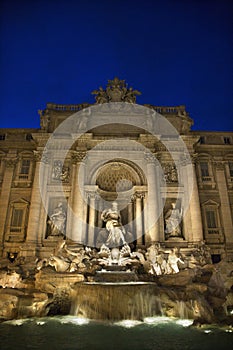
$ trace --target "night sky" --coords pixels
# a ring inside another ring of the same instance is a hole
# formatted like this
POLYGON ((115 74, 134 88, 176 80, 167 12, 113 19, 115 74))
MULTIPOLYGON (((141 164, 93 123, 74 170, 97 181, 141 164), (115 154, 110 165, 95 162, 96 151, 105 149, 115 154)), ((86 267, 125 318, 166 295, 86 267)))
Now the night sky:
POLYGON ((148 103, 160 106, 185 104, 195 122, 193 130, 233 131, 232 113, 233 109, 233 2, 229 0, 109 0, 45 0, 1 0, 0 11, 0 48, 1 52, 0 71, 1 80, 0 103, 0 127, 39 127, 39 116, 36 110, 46 108, 46 102, 73 104, 86 102, 94 103, 94 96, 90 93, 101 86, 105 87, 108 79, 112 79, 117 76, 142 93, 136 101, 140 104, 148 103))

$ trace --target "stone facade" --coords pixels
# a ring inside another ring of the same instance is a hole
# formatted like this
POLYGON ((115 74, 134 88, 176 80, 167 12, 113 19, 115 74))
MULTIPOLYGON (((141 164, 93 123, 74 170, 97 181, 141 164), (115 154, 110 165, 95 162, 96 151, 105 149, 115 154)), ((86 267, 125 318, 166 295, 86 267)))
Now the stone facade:
POLYGON ((53 252, 60 238, 65 239, 71 244, 82 244, 86 246, 99 246, 105 231, 101 213, 110 202, 117 201, 120 206, 122 223, 126 229, 128 242, 137 246, 147 246, 152 243, 158 243, 165 248, 177 247, 185 251, 201 246, 205 242, 215 263, 224 258, 233 260, 233 133, 223 132, 191 131, 192 121, 184 106, 162 107, 150 105, 138 106, 135 102, 139 91, 127 87, 124 81, 116 78, 108 83, 107 88, 93 91, 97 101, 92 105, 85 103, 77 105, 61 105, 48 103, 45 110, 40 111, 40 129, 0 129, 0 238, 2 259, 15 256, 46 258, 53 252), (165 128, 161 125, 165 119, 168 123, 165 128), (171 134, 170 124, 176 132, 171 134))

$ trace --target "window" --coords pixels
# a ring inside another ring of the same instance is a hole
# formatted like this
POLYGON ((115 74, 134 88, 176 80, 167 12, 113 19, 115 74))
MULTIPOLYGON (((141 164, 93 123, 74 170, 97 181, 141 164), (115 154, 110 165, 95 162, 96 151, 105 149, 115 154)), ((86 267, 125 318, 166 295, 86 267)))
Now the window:
POLYGON ((23 221, 23 217, 24 211, 23 209, 13 208, 12 215, 11 219, 10 232, 21 232, 22 225, 23 221))
POLYGON ((204 232, 204 236, 208 243, 223 243, 224 239, 224 236, 221 228, 221 224, 219 213, 219 203, 216 202, 212 200, 209 200, 202 204, 203 210, 203 216, 204 232))
POLYGON ((230 177, 233 177, 233 162, 229 162, 228 164, 229 168, 230 177))
POLYGON ((199 140, 200 145, 201 144, 205 144, 205 137, 203 136, 201 136, 199 140))
POLYGON ((23 198, 16 201, 11 202, 9 215, 7 221, 6 240, 6 241, 13 242, 22 242, 25 240, 26 234, 28 216, 29 202, 23 198))
POLYGON ((211 257, 213 264, 219 263, 221 260, 221 255, 219 254, 211 254, 211 257))
POLYGON ((213 210, 206 210, 206 215, 207 227, 210 228, 215 228, 217 227, 216 222, 216 218, 215 211, 213 210))
POLYGON ((0 140, 5 140, 5 134, 0 134, 0 140))
POLYGON ((22 160, 20 172, 20 174, 29 174, 30 166, 30 160, 26 159, 22 160))
POLYGON ((25 137, 27 141, 31 141, 33 139, 31 134, 26 134, 26 137, 25 137))
POLYGON ((201 176, 204 177, 208 177, 209 175, 208 162, 200 162, 201 176))
POLYGON ((14 185, 17 187, 30 187, 32 183, 33 166, 32 153, 33 152, 22 152, 19 156, 19 162, 18 162, 14 180, 14 185))
POLYGON ((230 139, 230 137, 224 137, 224 144, 231 144, 230 139))

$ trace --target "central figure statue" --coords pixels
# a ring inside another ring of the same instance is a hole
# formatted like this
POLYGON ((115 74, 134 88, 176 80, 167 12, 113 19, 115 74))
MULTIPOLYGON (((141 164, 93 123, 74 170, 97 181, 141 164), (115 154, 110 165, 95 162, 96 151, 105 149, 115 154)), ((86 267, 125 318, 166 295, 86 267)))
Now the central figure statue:
POLYGON ((113 202, 112 204, 112 208, 104 210, 101 215, 101 219, 105 222, 106 222, 106 228, 109 233, 108 237, 105 243, 106 246, 114 247, 118 247, 122 245, 126 244, 125 237, 125 232, 126 234, 124 227, 122 226, 120 213, 118 210, 118 206, 117 202, 113 202))

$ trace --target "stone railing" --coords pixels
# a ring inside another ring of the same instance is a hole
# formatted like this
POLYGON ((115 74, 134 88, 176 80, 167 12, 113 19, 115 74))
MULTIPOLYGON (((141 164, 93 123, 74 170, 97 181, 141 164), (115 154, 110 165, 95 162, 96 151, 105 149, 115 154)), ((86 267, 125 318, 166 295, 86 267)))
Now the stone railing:
MULTIPOLYGON (((152 109, 159 113, 164 114, 175 114, 188 115, 188 114, 185 109, 185 105, 175 106, 156 106, 148 104, 144 104, 144 106, 152 109)), ((79 104, 70 104, 72 105, 61 104, 47 103, 46 107, 48 110, 61 111, 78 111, 82 109, 86 108, 94 104, 85 103, 79 104)))
POLYGON ((46 108, 48 109, 46 110, 63 111, 78 111, 90 106, 92 104, 85 103, 81 104, 67 105, 63 104, 59 104, 47 103, 46 108))
POLYGON ((159 113, 164 114, 175 114, 188 115, 187 111, 186 113, 185 105, 175 106, 156 106, 148 104, 144 104, 144 106, 152 109, 159 113))

